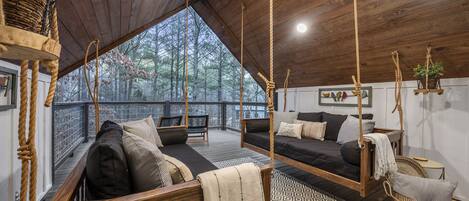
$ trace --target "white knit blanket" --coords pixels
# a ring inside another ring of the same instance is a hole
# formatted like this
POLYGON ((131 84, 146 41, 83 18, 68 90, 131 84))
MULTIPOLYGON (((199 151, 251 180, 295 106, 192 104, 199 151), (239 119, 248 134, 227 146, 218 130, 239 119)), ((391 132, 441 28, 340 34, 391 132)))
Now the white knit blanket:
POLYGON ((372 144, 375 144, 374 171, 374 175, 375 180, 379 180, 382 177, 388 172, 392 173, 397 171, 398 169, 395 159, 393 150, 390 142, 386 134, 379 133, 372 133, 368 134, 365 134, 364 137, 372 142, 372 144))
POLYGON ((264 201, 264 196, 261 175, 260 168, 252 163, 246 163, 240 165, 229 167, 200 174, 197 177, 201 184, 203 192, 204 201, 264 201))

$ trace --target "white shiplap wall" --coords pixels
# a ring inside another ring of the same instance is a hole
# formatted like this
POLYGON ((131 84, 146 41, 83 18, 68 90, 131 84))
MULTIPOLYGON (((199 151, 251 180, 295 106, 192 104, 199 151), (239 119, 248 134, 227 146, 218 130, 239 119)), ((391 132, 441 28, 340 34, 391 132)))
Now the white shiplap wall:
MULTIPOLYGON (((456 192, 456 197, 462 200, 469 200, 469 78, 462 78, 458 79, 445 79, 441 81, 445 92, 442 96, 434 94, 426 95, 414 95, 413 91, 416 86, 416 81, 405 81, 402 91, 402 101, 404 112, 405 129, 406 133, 404 141, 405 154, 424 156, 431 159, 439 161, 446 165, 447 180, 458 182, 458 188, 456 192)), ((363 86, 373 86, 373 107, 364 109, 364 113, 373 113, 378 127, 399 129, 399 121, 397 112, 394 114, 390 113, 394 107, 394 82, 386 83, 370 83, 363 86)), ((349 87, 353 85, 341 85, 339 86, 332 86, 289 88, 287 95, 287 110, 293 110, 301 112, 314 111, 324 111, 343 114, 357 113, 357 109, 352 107, 318 106, 318 88, 349 87)), ((279 89, 279 110, 283 112, 283 89, 279 89)), ((433 171, 429 174, 438 174, 433 171)))
MULTIPOLYGON (((20 175, 21 165, 20 160, 17 159, 16 150, 18 146, 18 135, 17 133, 18 127, 19 101, 17 107, 18 108, 5 111, 0 111, 0 200, 15 200, 15 193, 20 191, 20 175)), ((44 101, 46 97, 50 81, 50 76, 44 74, 40 74, 38 88, 37 111, 36 145, 38 157, 37 199, 40 200, 52 186, 52 127, 52 116, 51 109, 44 107, 44 101)), ((19 70, 19 66, 6 62, 0 60, 0 66, 12 69, 19 70)), ((19 79, 18 81, 18 101, 19 99, 19 79)))

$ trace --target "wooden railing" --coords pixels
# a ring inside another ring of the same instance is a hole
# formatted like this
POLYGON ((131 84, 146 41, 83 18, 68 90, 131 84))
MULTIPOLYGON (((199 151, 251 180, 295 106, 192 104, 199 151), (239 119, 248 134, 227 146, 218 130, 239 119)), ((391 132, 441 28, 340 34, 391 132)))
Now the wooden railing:
MULTIPOLYGON (((54 156, 53 165, 54 169, 60 165, 68 155, 72 154, 75 148, 82 142, 87 142, 89 136, 94 136, 94 108, 92 102, 75 102, 71 103, 54 103, 52 108, 53 118, 53 158, 54 156)), ((139 101, 135 102, 100 102, 101 107, 100 109, 101 121, 110 120, 118 122, 122 122, 139 119, 152 115, 156 122, 160 116, 182 115, 184 111, 184 102, 172 102, 168 101, 156 102, 139 101)), ((240 130, 239 115, 239 102, 189 102, 190 114, 209 114, 209 128, 215 128, 235 130, 240 130)), ((245 118, 261 118, 266 116, 266 103, 244 102, 245 118)))

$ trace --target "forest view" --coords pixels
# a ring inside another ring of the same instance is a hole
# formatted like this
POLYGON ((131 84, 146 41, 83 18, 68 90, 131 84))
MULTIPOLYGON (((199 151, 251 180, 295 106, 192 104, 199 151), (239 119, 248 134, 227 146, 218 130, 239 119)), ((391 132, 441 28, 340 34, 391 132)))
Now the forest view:
MULTIPOLYGON (((185 12, 184 10, 156 25, 103 55, 99 58, 100 101, 184 101, 184 90, 185 74, 184 70, 185 20, 185 12)), ((239 101, 240 65, 238 61, 193 9, 189 9, 189 18, 188 50, 189 96, 189 101, 239 101)), ((84 71, 80 68, 59 79, 58 83, 55 102, 89 101, 83 76, 84 71)), ((247 72, 245 76, 244 101, 251 102, 265 102, 265 95, 263 90, 247 72)), ((92 81, 94 73, 94 60, 87 65, 92 69, 89 73, 92 81)))

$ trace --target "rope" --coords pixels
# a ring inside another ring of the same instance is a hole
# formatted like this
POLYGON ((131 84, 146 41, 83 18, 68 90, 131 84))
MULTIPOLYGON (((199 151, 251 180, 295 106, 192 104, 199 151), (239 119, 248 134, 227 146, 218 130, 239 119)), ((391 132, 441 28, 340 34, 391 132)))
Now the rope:
POLYGON ((47 61, 41 62, 46 66, 47 66, 49 70, 51 73, 51 79, 50 83, 47 97, 44 105, 46 106, 44 107, 50 107, 53 101, 55 93, 58 76, 59 67, 58 60, 54 60, 52 61, 47 61))
MULTIPOLYGON (((53 60, 55 61, 44 61, 43 64, 48 67, 48 68, 51 73, 51 78, 47 97, 44 105, 47 107, 50 107, 53 101, 55 93, 57 80, 58 78, 59 65, 59 61, 57 60, 53 60)), ((57 17, 57 9, 54 7, 52 14, 51 21, 50 25, 51 33, 50 37, 55 40, 59 42, 59 35, 57 17)))
POLYGON ((27 90, 28 60, 24 60, 21 62, 20 77, 20 110, 19 114, 18 135, 18 140, 19 144, 18 153, 18 157, 21 161, 22 166, 21 167, 21 174, 20 201, 26 201, 27 192, 28 184, 28 177, 29 167, 28 160, 30 159, 29 154, 29 146, 27 146, 26 137, 26 122, 28 105, 27 94, 28 90, 27 90))
POLYGON ((259 72, 258 71, 258 75, 266 84, 266 91, 268 102, 267 108, 269 113, 269 145, 270 149, 269 154, 271 161, 272 165, 274 162, 275 153, 274 148, 274 130, 273 126, 274 114, 274 100, 273 93, 275 89, 275 84, 273 76, 273 0, 270 0, 269 3, 269 79, 268 79, 263 75, 259 72))
POLYGON ((425 81, 426 79, 425 89, 428 90, 429 72, 429 68, 430 64, 434 65, 433 64, 431 53, 431 51, 432 47, 430 46, 427 47, 426 62, 426 74, 425 81))
POLYGON ((290 68, 289 70, 288 68, 287 73, 284 83, 284 105, 283 109, 284 107, 283 111, 286 112, 287 100, 288 84, 290 73, 290 68))
POLYGON ((36 201, 36 196, 37 162, 37 158, 35 146, 36 124, 36 111, 37 105, 38 85, 39 61, 34 61, 33 64, 32 70, 31 89, 29 115, 29 134, 28 138, 27 143, 29 147, 30 159, 30 165, 29 188, 29 201, 36 201))
POLYGON ((358 22, 358 17, 357 0, 354 0, 354 14, 355 36, 355 41, 356 63, 356 77, 352 76, 355 88, 353 93, 357 96, 358 109, 359 123, 359 128, 360 134, 358 142, 359 146, 359 147, 363 147, 364 141, 363 133, 362 116, 362 103, 361 82, 360 65, 359 44, 358 22))
POLYGON ((395 106, 392 112, 393 114, 396 110, 399 112, 400 128, 401 132, 403 129, 403 115, 402 104, 401 91, 403 78, 402 76, 402 72, 400 66, 399 52, 398 51, 394 51, 393 53, 392 51, 392 58, 395 65, 394 64, 395 78, 395 94, 394 92, 395 98, 395 106))
POLYGON ((187 129, 189 124, 188 119, 189 108, 188 97, 188 80, 189 82, 188 73, 188 25, 188 18, 189 10, 188 6, 189 4, 188 0, 186 0, 185 3, 186 10, 185 13, 185 48, 184 52, 185 62, 185 84, 184 88, 185 106, 185 125, 187 129))
POLYGON ((83 66, 84 70, 84 75, 85 81, 90 98, 91 98, 95 108, 95 125, 96 133, 100 132, 99 131, 100 118, 99 99, 99 46, 99 40, 97 39, 95 40, 94 40, 89 43, 85 53, 84 64, 83 66), (95 75, 93 93, 92 93, 89 80, 87 73, 88 69, 88 57, 90 46, 94 44, 96 49, 95 52, 95 75))
POLYGON ((241 123, 244 118, 243 110, 244 88, 244 66, 243 68, 244 60, 244 12, 246 8, 243 2, 241 4, 241 39, 240 66, 240 94, 239 99, 240 99, 239 103, 240 107, 240 114, 239 112, 240 117, 240 121, 241 123))
POLYGON ((3 1, 4 0, 0 1, 0 25, 5 25, 5 18, 3 10, 3 1))

